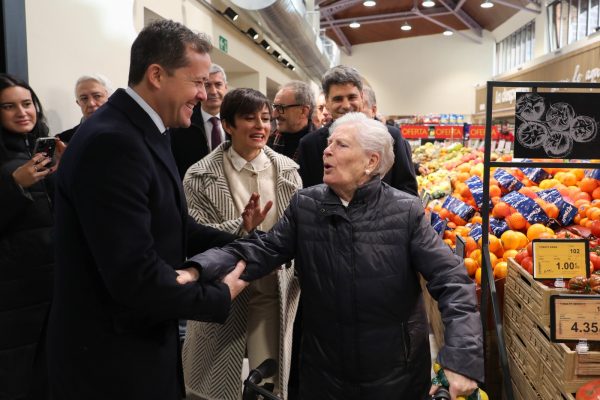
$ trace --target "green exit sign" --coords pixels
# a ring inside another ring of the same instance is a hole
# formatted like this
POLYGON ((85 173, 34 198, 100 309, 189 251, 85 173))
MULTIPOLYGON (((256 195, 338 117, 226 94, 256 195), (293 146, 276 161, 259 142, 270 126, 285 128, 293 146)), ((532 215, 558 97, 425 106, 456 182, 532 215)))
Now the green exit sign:
POLYGON ((228 41, 225 37, 221 36, 219 36, 219 49, 225 53, 228 53, 228 41))

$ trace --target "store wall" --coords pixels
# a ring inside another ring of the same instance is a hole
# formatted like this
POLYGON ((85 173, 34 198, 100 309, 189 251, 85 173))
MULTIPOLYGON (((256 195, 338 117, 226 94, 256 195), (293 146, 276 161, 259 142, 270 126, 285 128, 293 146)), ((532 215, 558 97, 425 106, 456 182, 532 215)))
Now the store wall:
POLYGON ((449 113, 464 114, 467 119, 474 113, 475 85, 490 78, 493 72, 493 64, 494 40, 484 32, 483 44, 478 44, 459 35, 446 37, 441 34, 352 46, 352 56, 342 55, 342 63, 356 67, 372 85, 377 95, 379 110, 383 115, 404 115, 438 113, 449 113))
POLYGON ((29 78, 31 84, 43 103, 52 134, 56 134, 77 124, 81 116, 80 110, 75 103, 73 84, 80 75, 100 72, 110 80, 115 88, 126 86, 129 63, 129 51, 132 42, 144 25, 144 21, 156 15, 182 22, 193 29, 209 33, 213 39, 213 44, 217 45, 219 36, 225 37, 228 41, 228 54, 223 53, 217 47, 213 52, 213 61, 223 64, 229 74, 230 87, 249 86, 267 92, 267 79, 280 84, 302 76, 302 71, 293 72, 283 67, 223 18, 195 0, 27 0, 26 5, 29 78))

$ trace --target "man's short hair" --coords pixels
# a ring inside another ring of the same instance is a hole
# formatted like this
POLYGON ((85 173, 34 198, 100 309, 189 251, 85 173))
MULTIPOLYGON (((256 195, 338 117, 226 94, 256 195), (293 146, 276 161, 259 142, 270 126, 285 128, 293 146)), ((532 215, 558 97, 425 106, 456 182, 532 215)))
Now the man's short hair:
POLYGON ((113 90, 112 86, 110 82, 107 78, 100 74, 91 74, 89 75, 83 75, 78 78, 75 85, 75 96, 77 99, 77 88, 81 83, 89 81, 94 81, 101 85, 106 89, 108 96, 112 95, 113 90))
POLYGON ((355 68, 342 65, 338 65, 328 70, 323 76, 321 82, 322 88, 326 98, 328 97, 331 85, 339 85, 352 84, 361 91, 363 90, 362 78, 359 72, 355 68))
POLYGON ((308 118, 311 119, 313 113, 316 105, 314 94, 310 87, 307 83, 297 80, 293 80, 281 86, 280 91, 285 89, 294 91, 294 100, 296 104, 301 104, 309 106, 309 111, 308 118))
POLYGON ((212 45, 208 36, 202 33, 195 33, 180 23, 169 20, 160 20, 151 23, 143 29, 133 43, 131 48, 130 65, 128 82, 130 86, 140 83, 148 67, 153 63, 162 66, 170 76, 175 69, 186 66, 188 62, 186 51, 188 47, 201 54, 210 53, 212 45))
POLYGON ((209 75, 211 75, 217 73, 221 73, 223 77, 224 82, 227 83, 227 78, 226 74, 224 70, 220 65, 212 63, 210 68, 209 71, 209 75))
POLYGON ((374 90, 369 86, 365 85, 362 90, 363 90, 363 96, 364 106, 370 108, 377 104, 376 97, 374 90))
POLYGON ((238 116, 254 113, 261 110, 266 105, 270 114, 272 114, 272 107, 270 102, 266 96, 257 90, 249 88, 239 88, 228 92, 224 97, 220 109, 220 116, 221 120, 226 122, 235 128, 235 117, 238 116))

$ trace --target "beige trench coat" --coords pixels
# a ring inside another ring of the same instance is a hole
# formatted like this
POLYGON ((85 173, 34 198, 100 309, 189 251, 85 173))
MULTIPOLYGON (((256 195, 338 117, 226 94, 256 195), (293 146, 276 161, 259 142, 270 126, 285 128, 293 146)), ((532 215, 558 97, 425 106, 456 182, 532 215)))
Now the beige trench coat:
MULTIPOLYGON (((246 343, 246 329, 248 296, 245 290, 232 303, 229 316, 224 325, 192 321, 188 321, 186 337, 183 348, 183 364, 185 381, 187 390, 206 399, 225 400, 239 400, 241 396, 241 382, 242 366, 246 343)), ((242 234, 242 220, 236 210, 223 169, 223 153, 230 147, 230 142, 225 142, 204 158, 190 167, 185 176, 183 184, 190 214, 197 222, 240 235, 242 234)), ((291 358, 293 323, 297 310, 300 288, 292 267, 277 271, 280 306, 279 311, 280 327, 279 378, 279 392, 286 400, 291 358)), ((297 171, 298 165, 292 160, 265 146, 264 152, 271 160, 277 172, 276 197, 277 212, 277 216, 281 217, 293 194, 302 186, 301 179, 297 171)))

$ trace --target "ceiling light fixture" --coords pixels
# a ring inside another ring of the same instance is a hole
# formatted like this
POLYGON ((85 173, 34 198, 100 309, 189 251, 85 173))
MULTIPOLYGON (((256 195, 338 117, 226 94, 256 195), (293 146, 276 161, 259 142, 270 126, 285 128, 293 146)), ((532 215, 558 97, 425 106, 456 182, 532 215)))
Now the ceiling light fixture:
POLYGON ((350 26, 348 27, 355 29, 359 28, 361 26, 359 22, 354 21, 348 25, 350 26))
POLYGON ((260 43, 263 48, 268 51, 268 49, 269 51, 271 47, 270 45, 266 40, 262 40, 261 43, 260 43))
POLYGON ((237 20, 239 16, 232 8, 228 7, 224 12, 225 15, 229 17, 232 21, 236 21, 237 20))
POLYGON ((272 55, 278 59, 279 60, 281 60, 282 56, 281 55, 278 51, 274 50, 276 51, 273 51, 272 55))
POLYGON ((400 29, 403 31, 409 31, 413 28, 412 27, 408 22, 404 22, 404 24, 402 25, 400 29))
POLYGON ((486 0, 480 4, 480 7, 483 8, 491 8, 495 5, 489 0, 486 0))
POLYGON ((422 2, 422 6, 427 8, 431 8, 431 7, 435 6, 435 2, 432 0, 425 0, 422 2))
POLYGON ((296 68, 292 65, 290 63, 287 67, 291 70, 294 71, 295 69, 296 68))
POLYGON ((443 33, 444 36, 451 36, 453 35, 453 31, 449 30, 445 30, 443 33))
POLYGON ((366 7, 372 7, 376 5, 376 2, 372 0, 367 0, 363 2, 363 5, 366 7))
POLYGON ((283 59, 282 62, 286 67, 291 64, 285 59, 283 59))
POLYGON ((253 28, 250 28, 246 31, 249 36, 254 40, 258 39, 259 35, 258 34, 253 28))

